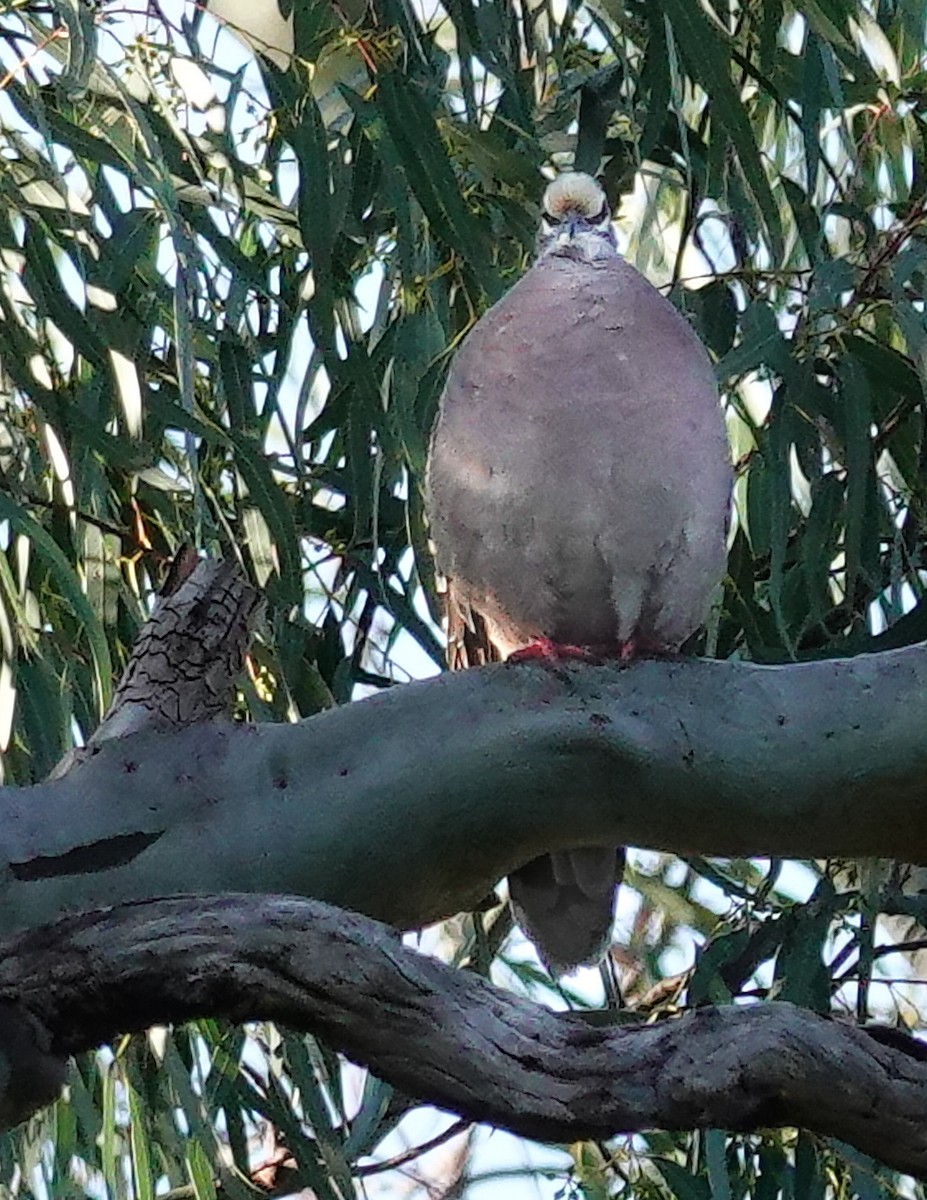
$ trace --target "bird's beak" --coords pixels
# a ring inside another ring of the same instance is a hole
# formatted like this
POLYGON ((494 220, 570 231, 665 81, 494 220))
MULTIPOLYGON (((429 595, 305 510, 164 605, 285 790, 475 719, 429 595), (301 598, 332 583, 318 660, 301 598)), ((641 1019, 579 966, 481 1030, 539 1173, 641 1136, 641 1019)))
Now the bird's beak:
POLYGON ((561 222, 556 234, 556 244, 561 245, 566 245, 576 241, 579 235, 590 232, 591 226, 587 219, 579 214, 570 214, 561 222))
POLYGON ((567 218, 566 226, 571 240, 575 239, 579 234, 589 232, 591 227, 589 221, 584 217, 578 214, 574 214, 567 218))

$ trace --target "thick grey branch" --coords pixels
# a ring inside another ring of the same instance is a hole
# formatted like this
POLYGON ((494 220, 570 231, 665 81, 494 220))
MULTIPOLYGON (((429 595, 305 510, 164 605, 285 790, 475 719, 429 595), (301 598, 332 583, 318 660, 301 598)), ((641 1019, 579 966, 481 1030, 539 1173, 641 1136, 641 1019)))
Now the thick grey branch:
MULTIPOLYGON (((838 1137, 904 1171, 927 1176, 927 1063, 862 1031, 784 1003, 700 1010, 653 1025, 594 1028, 574 1014, 556 1014, 401 946, 393 931, 365 918, 297 898, 232 896, 157 901, 74 917, 6 943, 0 951, 0 1002, 14 998, 28 1020, 48 1031, 51 1050, 60 1056, 91 1047, 115 1034, 204 1014, 271 1019, 315 1033, 411 1095, 474 1119, 492 1123, 532 1138, 566 1141, 657 1128, 719 1127, 744 1131, 791 1124, 838 1137)), ((0 1091, 0 1112, 22 1112, 22 1099, 8 1088, 0 1091)))
POLYGON ((543 851, 585 844, 628 844, 719 855, 880 856, 927 862, 927 645, 875 655, 783 667, 704 661, 642 662, 625 669, 579 665, 557 669, 526 663, 489 667, 409 685, 291 725, 234 726, 209 723, 170 733, 146 733, 110 741, 63 779, 28 789, 0 791, 0 852, 7 866, 0 887, 0 917, 6 930, 27 927, 76 909, 191 890, 285 892, 322 898, 406 928, 421 925, 472 905, 505 873, 543 851))

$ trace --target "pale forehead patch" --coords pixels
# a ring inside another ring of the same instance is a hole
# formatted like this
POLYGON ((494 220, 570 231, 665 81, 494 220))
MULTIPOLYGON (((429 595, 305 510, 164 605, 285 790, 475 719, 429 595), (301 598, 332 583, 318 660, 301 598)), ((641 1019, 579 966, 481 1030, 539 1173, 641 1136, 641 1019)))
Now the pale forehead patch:
POLYGON ((598 183, 588 174, 577 172, 567 172, 559 176, 549 184, 544 194, 543 207, 551 217, 560 218, 568 212, 578 212, 590 218, 598 216, 606 202, 604 192, 598 183))

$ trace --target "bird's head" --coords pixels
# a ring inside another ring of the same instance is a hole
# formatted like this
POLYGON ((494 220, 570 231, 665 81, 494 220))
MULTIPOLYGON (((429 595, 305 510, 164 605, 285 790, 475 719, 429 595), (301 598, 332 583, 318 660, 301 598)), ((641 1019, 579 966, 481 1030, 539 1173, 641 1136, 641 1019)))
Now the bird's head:
POLYGON ((542 203, 542 221, 537 244, 539 259, 550 254, 593 260, 611 257, 616 253, 617 245, 608 203, 601 187, 590 175, 578 172, 569 172, 560 175, 547 186, 542 203))

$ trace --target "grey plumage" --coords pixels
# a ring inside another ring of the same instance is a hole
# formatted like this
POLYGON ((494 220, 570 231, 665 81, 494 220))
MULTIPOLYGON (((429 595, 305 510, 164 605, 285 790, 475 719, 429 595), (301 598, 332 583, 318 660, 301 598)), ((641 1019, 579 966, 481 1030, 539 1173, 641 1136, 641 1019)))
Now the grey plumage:
MULTIPOLYGON (((590 177, 576 174, 559 178, 548 188, 538 262, 472 329, 452 363, 432 438, 427 477, 428 509, 439 569, 447 579, 448 657, 453 667, 501 658, 535 641, 584 646, 611 655, 675 649, 700 626, 724 569, 731 476, 730 459, 712 366, 698 338, 670 303, 617 253, 603 193, 590 177)), ((610 934, 615 885, 623 856, 611 848, 589 847, 537 859, 509 877, 516 914, 551 969, 565 971, 600 956, 610 934)))

